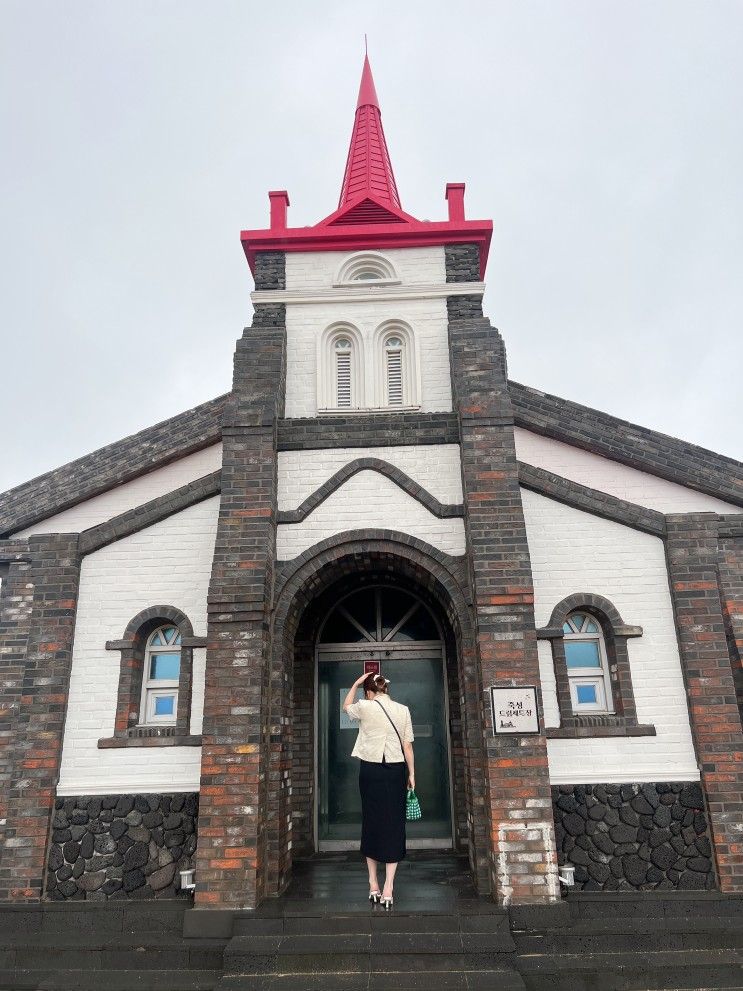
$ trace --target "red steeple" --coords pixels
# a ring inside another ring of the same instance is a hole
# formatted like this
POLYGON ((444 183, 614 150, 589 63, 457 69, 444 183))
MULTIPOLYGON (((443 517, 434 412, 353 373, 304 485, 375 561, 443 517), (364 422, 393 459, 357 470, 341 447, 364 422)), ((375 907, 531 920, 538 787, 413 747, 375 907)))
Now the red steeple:
POLYGON ((343 211, 343 216, 337 216, 333 222, 399 222, 402 218, 396 213, 402 209, 382 125, 381 114, 368 56, 364 61, 354 124, 339 202, 339 211, 343 211), (386 210, 396 212, 386 215, 386 210))
POLYGON ((484 275, 492 231, 492 221, 467 220, 465 216, 463 183, 449 183, 446 188, 448 219, 440 221, 420 221, 402 210, 381 121, 381 113, 368 57, 364 61, 353 129, 338 209, 313 226, 296 228, 287 225, 288 193, 284 190, 270 191, 270 229, 242 230, 241 239, 251 270, 255 271, 256 257, 261 252, 303 252, 328 251, 343 252, 475 243, 479 248, 481 279, 484 275))

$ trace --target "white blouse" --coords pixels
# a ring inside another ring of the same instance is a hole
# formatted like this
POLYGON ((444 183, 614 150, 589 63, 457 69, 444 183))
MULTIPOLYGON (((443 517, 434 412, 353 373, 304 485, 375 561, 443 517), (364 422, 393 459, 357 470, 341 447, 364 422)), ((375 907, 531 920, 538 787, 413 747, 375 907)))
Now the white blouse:
POLYGON ((381 763, 383 758, 389 763, 404 761, 404 755, 397 735, 386 714, 388 713, 404 743, 412 743, 414 739, 411 716, 408 707, 385 697, 381 701, 363 699, 348 706, 346 710, 350 718, 360 722, 359 732, 351 756, 370 762, 381 763))

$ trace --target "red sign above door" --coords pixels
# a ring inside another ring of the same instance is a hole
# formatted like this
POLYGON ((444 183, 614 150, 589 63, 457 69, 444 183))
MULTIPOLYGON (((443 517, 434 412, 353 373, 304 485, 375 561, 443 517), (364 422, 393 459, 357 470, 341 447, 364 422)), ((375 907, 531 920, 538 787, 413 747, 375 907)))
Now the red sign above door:
POLYGON ((377 660, 365 660, 364 663, 364 674, 380 674, 380 662, 377 660))

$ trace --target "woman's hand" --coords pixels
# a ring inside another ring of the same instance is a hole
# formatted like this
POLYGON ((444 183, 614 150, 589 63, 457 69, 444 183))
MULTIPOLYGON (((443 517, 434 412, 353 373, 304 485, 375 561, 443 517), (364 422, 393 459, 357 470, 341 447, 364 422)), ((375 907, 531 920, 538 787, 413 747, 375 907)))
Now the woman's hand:
POLYGON ((363 683, 366 679, 368 677, 368 673, 363 673, 354 683, 354 687, 355 687, 363 683))

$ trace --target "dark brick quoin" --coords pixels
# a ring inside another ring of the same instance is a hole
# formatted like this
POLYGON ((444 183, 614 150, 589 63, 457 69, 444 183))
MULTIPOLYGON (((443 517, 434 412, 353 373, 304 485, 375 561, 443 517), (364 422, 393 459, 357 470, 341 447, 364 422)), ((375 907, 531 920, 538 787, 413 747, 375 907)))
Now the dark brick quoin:
POLYGON ((723 525, 721 522, 719 548, 719 573, 723 607, 723 611, 739 711, 743 721, 743 536, 723 535, 723 525))
POLYGON ((279 309, 269 315, 256 313, 256 319, 237 344, 234 365, 233 392, 224 414, 220 510, 207 607, 208 621, 198 849, 196 904, 201 907, 255 907, 265 893, 269 702, 270 616, 275 564, 277 504, 277 420, 283 409, 286 351, 286 328, 276 322, 279 309))
POLYGON ((499 333, 484 319, 449 319, 449 336, 453 389, 460 426, 466 537, 476 629, 475 639, 481 679, 478 702, 479 712, 487 737, 485 766, 486 802, 490 818, 490 846, 492 887, 501 903, 547 902, 558 899, 546 738, 543 731, 533 736, 494 736, 487 696, 489 686, 535 685, 541 697, 533 603, 534 593, 514 444, 512 411, 508 395, 505 349, 499 333))
POLYGON ((180 895, 180 870, 191 867, 197 839, 198 793, 176 793, 172 794, 151 794, 62 797, 56 799, 47 865, 46 894, 51 901, 103 901, 127 899, 169 899, 180 895))
POLYGON ((718 517, 710 513, 667 516, 667 555, 670 583, 693 735, 705 794, 720 887, 723 892, 743 892, 743 737, 726 634, 726 626, 718 583, 718 517))
POLYGON ((698 782, 674 783, 563 785, 552 788, 556 839, 560 866, 575 866, 575 885, 578 890, 595 891, 663 890, 682 889, 702 890, 715 888, 712 851, 702 792, 698 782))
POLYGON ((3 810, 5 814, 4 844, 0 861, 0 901, 39 901, 42 895, 48 830, 60 760, 69 682, 80 567, 77 534, 31 536, 28 542, 30 564, 12 575, 8 595, 3 588, 0 656, 9 676, 3 687, 3 810), (20 577, 25 578, 20 601, 12 602, 20 577))

